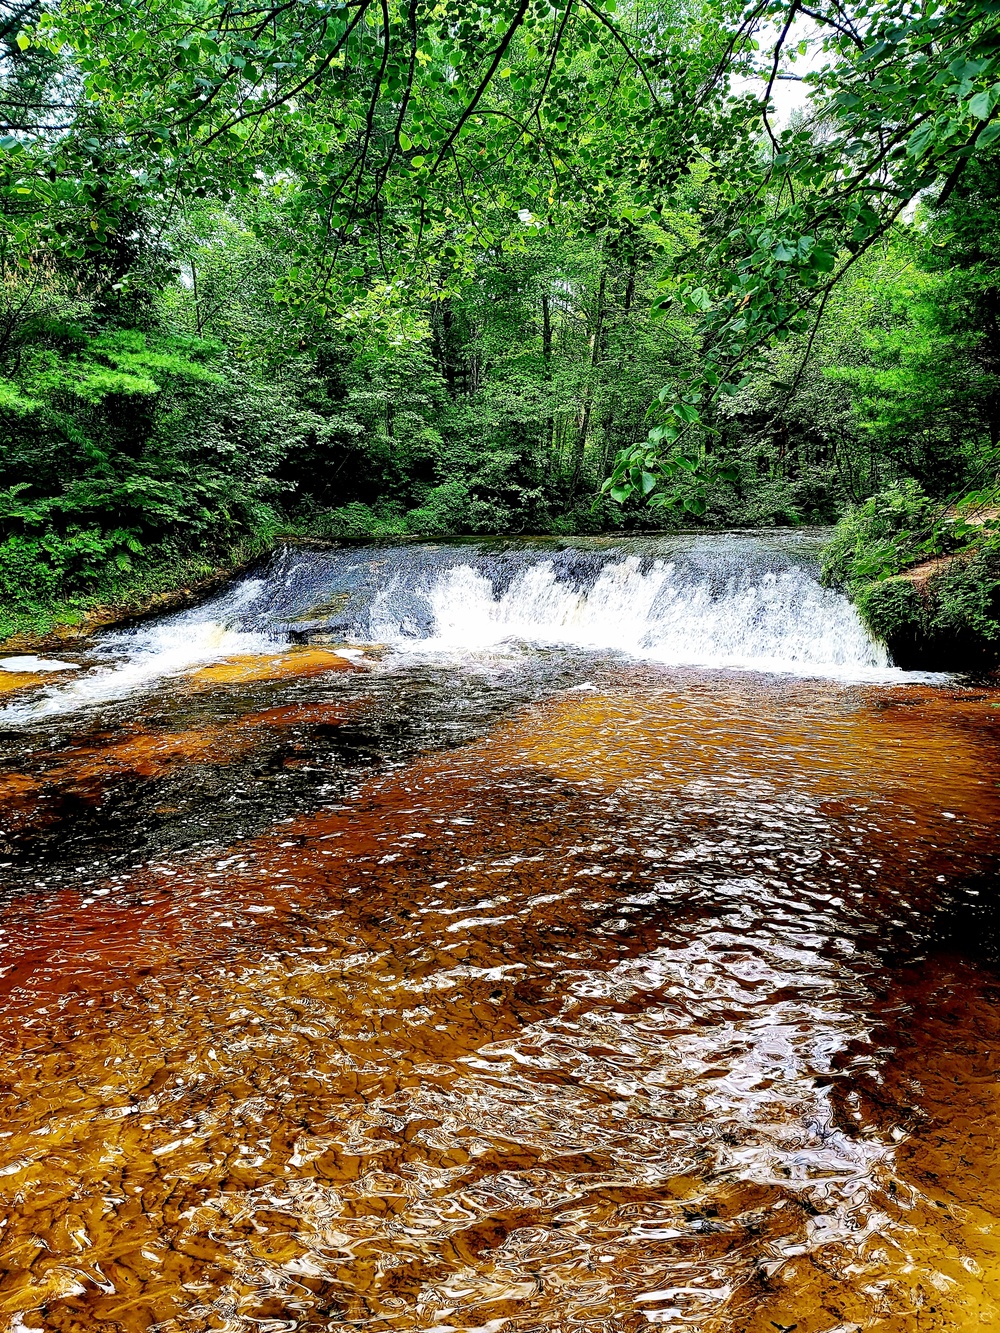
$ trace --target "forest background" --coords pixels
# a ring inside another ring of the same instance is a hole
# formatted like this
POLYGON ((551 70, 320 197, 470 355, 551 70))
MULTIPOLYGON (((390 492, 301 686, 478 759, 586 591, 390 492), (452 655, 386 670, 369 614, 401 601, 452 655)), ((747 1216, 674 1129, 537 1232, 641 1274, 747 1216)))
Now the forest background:
POLYGON ((88 605, 186 582, 293 533, 329 538, 459 534, 584 533, 673 527, 842 523, 827 566, 885 637, 955 629, 1000 643, 1000 565, 992 552, 1000 415, 1000 5, 731 3, 726 0, 493 0, 479 4, 335 0, 26 0, 1 0, 0 30, 0 633, 79 617, 88 605), (898 575, 927 556, 962 555, 935 605, 898 575))

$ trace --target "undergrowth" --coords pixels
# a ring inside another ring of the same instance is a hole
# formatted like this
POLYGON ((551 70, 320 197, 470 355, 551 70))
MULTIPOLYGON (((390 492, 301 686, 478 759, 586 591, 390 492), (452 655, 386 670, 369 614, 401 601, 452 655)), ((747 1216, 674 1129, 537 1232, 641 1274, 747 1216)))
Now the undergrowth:
POLYGON ((96 612, 106 613, 110 619, 123 618, 154 608, 158 597, 181 592, 215 576, 223 577, 259 557, 273 545, 279 533, 265 532, 246 537, 210 554, 204 552, 179 558, 174 552, 151 558, 123 570, 113 565, 107 566, 86 585, 71 593, 49 599, 37 596, 29 589, 16 598, 4 598, 0 605, 0 642, 22 635, 42 638, 63 627, 81 626, 96 612))
POLYGON ((969 493, 949 507, 932 502, 915 481, 903 481, 873 496, 844 515, 823 558, 823 581, 849 593, 870 633, 887 645, 897 666, 966 670, 990 668, 1000 663, 1000 536, 997 519, 991 516, 1000 498, 995 491, 969 493))

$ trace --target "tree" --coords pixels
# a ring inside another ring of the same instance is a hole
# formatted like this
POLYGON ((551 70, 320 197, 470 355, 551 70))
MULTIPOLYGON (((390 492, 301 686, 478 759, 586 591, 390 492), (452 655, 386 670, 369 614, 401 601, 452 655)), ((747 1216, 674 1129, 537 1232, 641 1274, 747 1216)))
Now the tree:
MULTIPOLYGON (((897 221, 915 198, 935 186, 943 207, 960 182, 970 160, 1000 137, 996 108, 1000 100, 1000 5, 978 0, 913 9, 908 5, 806 5, 790 0, 747 7, 734 29, 727 69, 764 80, 764 91, 735 94, 719 104, 709 141, 713 187, 703 220, 704 246, 679 266, 664 305, 677 303, 697 316, 702 353, 699 370, 660 391, 655 423, 645 441, 620 453, 608 487, 616 498, 655 492, 653 504, 676 504, 675 478, 696 467, 709 481, 713 473, 703 460, 712 431, 711 409, 720 394, 733 393, 769 345, 802 331, 808 336, 790 391, 797 389, 831 294, 860 258, 897 221), (807 19, 817 26, 824 63, 803 77, 810 94, 806 121, 776 132, 771 121, 771 95, 784 63, 805 52, 806 42, 792 46, 797 25, 807 19), (768 60, 760 66, 756 53, 766 32, 768 60)), ((705 504, 702 496, 685 497, 696 511, 705 504)))

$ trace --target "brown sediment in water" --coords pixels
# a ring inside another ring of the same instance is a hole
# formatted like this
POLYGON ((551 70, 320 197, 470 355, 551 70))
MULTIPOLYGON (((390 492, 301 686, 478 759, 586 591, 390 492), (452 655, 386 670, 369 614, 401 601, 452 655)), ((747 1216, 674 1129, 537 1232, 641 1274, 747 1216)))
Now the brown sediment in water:
POLYGON ((194 688, 205 688, 221 685, 239 685, 296 678, 308 679, 327 672, 359 669, 348 658, 325 649, 309 648, 294 648, 280 653, 238 657, 191 672, 186 678, 194 688))
POLYGON ((917 685, 872 687, 860 694, 871 706, 851 707, 851 692, 828 686, 785 686, 790 700, 801 697, 803 707, 774 708, 765 685, 756 701, 743 678, 722 678, 681 693, 667 684, 637 696, 625 691, 572 691, 524 743, 524 758, 571 780, 599 781, 616 787, 624 781, 633 790, 680 787, 694 780, 715 783, 756 777, 764 781, 781 781, 804 793, 844 795, 852 781, 878 796, 893 790, 911 793, 922 802, 965 803, 970 816, 984 804, 1000 813, 997 783, 984 771, 976 734, 985 723, 1000 735, 1000 720, 989 710, 994 696, 965 698, 961 692, 917 685), (929 727, 957 735, 969 723, 969 743, 949 745, 946 760, 926 743, 929 727), (822 698, 823 692, 847 706, 810 714, 809 694, 822 698))
POLYGON ((272 742, 275 736, 294 728, 338 727, 365 704, 362 699, 349 705, 339 702, 288 704, 246 712, 231 721, 180 730, 136 731, 85 745, 74 745, 53 753, 34 757, 32 773, 14 772, 0 775, 0 831, 19 834, 33 827, 46 828, 61 819, 63 802, 69 799, 93 805, 101 803, 109 784, 123 780, 155 781, 168 777, 172 771, 193 765, 228 766, 272 742))
POLYGON ((0 671, 0 693, 6 693, 26 689, 43 683, 46 678, 39 673, 0 671))
POLYGON ((19 828, 37 808, 40 785, 32 776, 20 773, 10 773, 0 776, 0 827, 9 832, 13 828, 19 828))
POLYGON ((4 916, 3 1041, 11 1085, 2 1099, 0 1308, 10 1330, 326 1329, 344 1321, 377 1329, 559 1329, 830 1333, 856 1326, 900 1333, 989 1327, 1000 1299, 996 1246, 1000 1189, 989 1147, 997 1130, 995 981, 988 967, 928 939, 921 961, 893 961, 934 900, 938 878, 980 875, 994 867, 1000 824, 995 696, 728 679, 677 688, 623 669, 598 691, 562 694, 461 750, 430 755, 371 782, 351 806, 294 819, 227 850, 168 859, 99 884, 10 902, 4 916))
POLYGON ((37 672, 0 670, 0 694, 24 690, 45 684, 62 683, 67 679, 67 671, 57 671, 37 672))

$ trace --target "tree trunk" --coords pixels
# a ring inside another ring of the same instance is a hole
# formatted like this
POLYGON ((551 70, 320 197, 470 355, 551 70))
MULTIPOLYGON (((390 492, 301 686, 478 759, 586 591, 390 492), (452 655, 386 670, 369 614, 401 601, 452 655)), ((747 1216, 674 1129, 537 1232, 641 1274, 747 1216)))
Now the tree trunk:
MULTIPOLYGON (((541 298, 542 310, 542 343, 545 384, 551 385, 552 338, 552 329, 550 303, 548 293, 543 293, 541 298)), ((544 437, 543 466, 550 479, 550 485, 557 472, 555 451, 556 439, 555 421, 551 411, 546 420, 544 437)))
POLYGON ((191 263, 192 285, 194 304, 196 328, 196 333, 200 337, 203 330, 203 320, 199 295, 196 264, 192 258, 191 263))
POLYGON ((582 471, 590 422, 592 413, 596 371, 601 359, 604 329, 607 269, 602 269, 597 300, 595 327, 590 364, 590 372, 587 380, 583 415, 575 446, 569 489, 569 501, 571 505, 575 498, 582 471))
POLYGON ((438 316, 432 319, 432 349, 440 371, 446 382, 450 398, 455 399, 457 392, 457 379, 453 343, 453 314, 448 298, 438 304, 438 316))
MULTIPOLYGON (((613 428, 620 403, 619 395, 616 390, 611 399, 603 425, 604 443, 601 460, 601 471, 608 474, 611 468, 613 445, 613 428)), ((631 260, 624 294, 621 321, 622 326, 627 323, 634 297, 637 261, 634 255, 631 260)))

